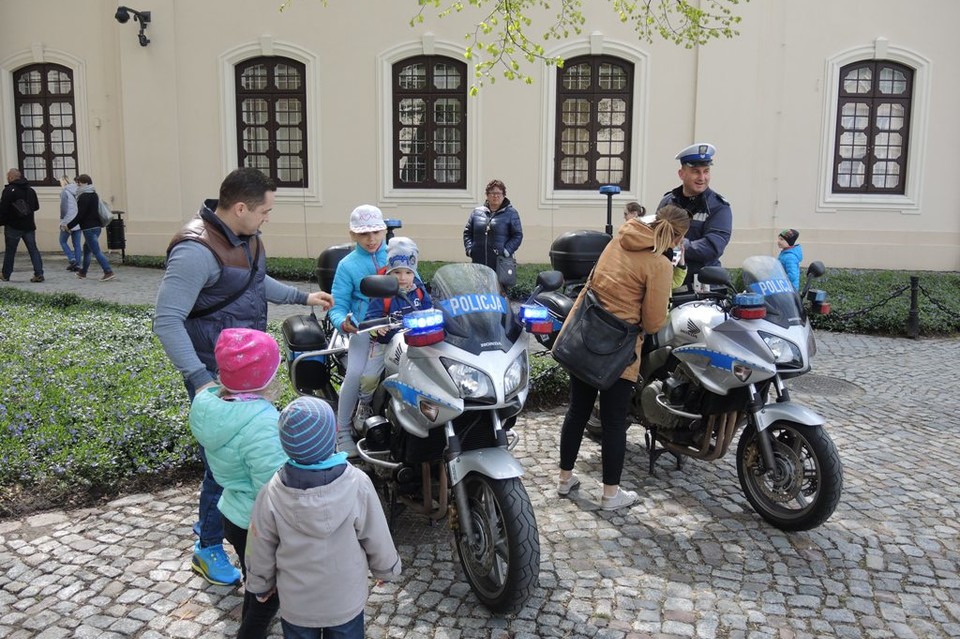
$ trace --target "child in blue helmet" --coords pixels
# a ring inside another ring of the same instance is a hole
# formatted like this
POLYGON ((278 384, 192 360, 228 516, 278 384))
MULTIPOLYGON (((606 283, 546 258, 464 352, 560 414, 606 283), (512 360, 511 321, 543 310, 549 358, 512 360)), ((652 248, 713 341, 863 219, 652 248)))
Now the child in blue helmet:
MULTIPOLYGON (((417 268, 419 253, 417 245, 410 238, 397 236, 391 239, 388 244, 387 255, 387 266, 381 271, 395 276, 399 283, 399 293, 392 298, 371 300, 365 319, 377 319, 398 312, 403 316, 412 312, 432 308, 432 301, 417 273, 417 268)), ((370 405, 384 369, 384 359, 386 346, 393 336, 393 332, 379 332, 372 340, 368 358, 360 379, 360 390, 359 401, 354 421, 354 427, 358 432, 363 422, 372 414, 370 405)))

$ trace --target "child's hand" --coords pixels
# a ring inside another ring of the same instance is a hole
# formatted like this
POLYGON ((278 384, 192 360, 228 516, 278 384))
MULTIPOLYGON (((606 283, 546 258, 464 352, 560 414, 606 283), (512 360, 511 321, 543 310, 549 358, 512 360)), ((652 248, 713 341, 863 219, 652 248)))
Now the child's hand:
POLYGON ((358 332, 358 330, 353 324, 351 320, 352 313, 348 313, 345 319, 341 324, 339 328, 343 333, 348 334, 353 334, 358 332))

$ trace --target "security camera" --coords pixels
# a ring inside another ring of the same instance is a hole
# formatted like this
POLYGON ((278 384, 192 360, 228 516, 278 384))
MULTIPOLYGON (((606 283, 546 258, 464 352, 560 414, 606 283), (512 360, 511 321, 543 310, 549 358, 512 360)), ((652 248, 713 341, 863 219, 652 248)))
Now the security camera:
POLYGON ((123 24, 127 23, 131 19, 131 14, 135 21, 139 23, 140 27, 138 37, 140 46, 145 47, 150 43, 150 39, 146 37, 145 32, 146 27, 151 21, 151 11, 138 11, 125 6, 118 6, 114 16, 118 23, 123 24))

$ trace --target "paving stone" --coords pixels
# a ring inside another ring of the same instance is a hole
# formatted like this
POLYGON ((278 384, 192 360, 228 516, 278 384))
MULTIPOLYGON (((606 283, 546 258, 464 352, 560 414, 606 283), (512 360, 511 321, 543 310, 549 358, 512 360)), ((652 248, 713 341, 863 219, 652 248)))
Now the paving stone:
MULTIPOLYGON (((367 607, 367 635, 372 638, 499 639, 611 637, 617 639, 797 639, 895 637, 960 637, 960 461, 955 447, 960 397, 945 390, 942 374, 960 360, 960 339, 906 340, 822 333, 812 374, 822 379, 813 390, 798 384, 792 398, 825 416, 844 465, 844 494, 836 513, 817 530, 786 534, 760 520, 741 494, 733 454, 713 463, 687 459, 681 471, 661 459, 655 476, 647 473, 642 428, 630 428, 623 484, 642 493, 638 505, 613 515, 597 509, 600 452, 598 443, 585 437, 576 469, 584 486, 569 500, 556 497, 561 409, 522 413, 515 429, 523 435, 514 452, 525 468, 524 484, 534 505, 541 543, 541 579, 527 605, 514 615, 497 616, 484 609, 465 582, 446 522, 430 528, 410 513, 401 514, 395 537, 405 568, 400 580, 373 589, 367 607)), ((47 513, 0 522, 0 638, 137 637, 144 639, 232 636, 236 632, 241 598, 238 588, 211 586, 189 569, 195 511, 198 483, 125 496, 99 508, 47 513)), ((120 266, 116 284, 134 285, 136 269, 120 266)), ((281 637, 278 622, 269 637, 281 637)))

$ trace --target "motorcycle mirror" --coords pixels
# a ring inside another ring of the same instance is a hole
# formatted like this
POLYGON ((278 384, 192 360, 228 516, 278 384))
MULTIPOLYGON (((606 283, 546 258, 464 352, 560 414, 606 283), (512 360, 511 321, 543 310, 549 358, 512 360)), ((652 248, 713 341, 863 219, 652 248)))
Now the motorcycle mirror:
POLYGON ((825 269, 824 264, 820 261, 813 261, 808 267, 807 272, 807 276, 816 278, 821 277, 825 273, 825 269))
POLYGON ((706 266, 701 269, 697 275, 699 281, 704 284, 723 286, 732 289, 733 287, 726 269, 716 266, 706 266))
POLYGON ((376 298, 389 298, 395 296, 399 291, 399 283, 396 277, 389 275, 372 275, 364 277, 361 281, 360 286, 361 293, 367 297, 376 298))
POLYGON ((557 290, 563 286, 564 280, 563 274, 559 271, 555 270, 540 272, 537 277, 536 284, 540 291, 553 291, 557 290))

